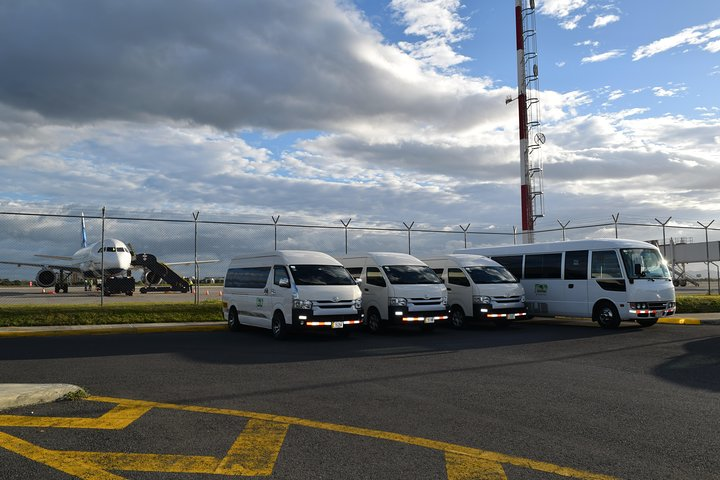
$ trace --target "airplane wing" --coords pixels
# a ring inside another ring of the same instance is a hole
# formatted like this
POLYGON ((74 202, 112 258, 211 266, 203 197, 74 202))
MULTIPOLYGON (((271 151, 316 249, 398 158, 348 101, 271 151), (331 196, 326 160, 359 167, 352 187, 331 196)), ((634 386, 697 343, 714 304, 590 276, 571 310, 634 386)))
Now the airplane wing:
MULTIPOLYGON (((39 263, 4 261, 0 261, 0 265, 1 264, 15 265, 19 267, 23 266, 27 266, 43 268, 48 268, 58 270, 62 270, 68 272, 81 272, 80 268, 64 264, 39 263)), ((59 258, 65 258, 64 256, 59 258)))
POLYGON ((73 257, 65 256, 52 255, 40 254, 35 254, 34 256, 38 257, 55 259, 60 260, 65 260, 70 261, 74 260, 73 257))
MULTIPOLYGON (((178 265, 193 265, 197 262, 193 261, 183 261, 179 262, 159 262, 165 265, 171 266, 178 265)), ((218 260, 198 260, 197 263, 199 264, 212 263, 216 263, 220 261, 218 260)))

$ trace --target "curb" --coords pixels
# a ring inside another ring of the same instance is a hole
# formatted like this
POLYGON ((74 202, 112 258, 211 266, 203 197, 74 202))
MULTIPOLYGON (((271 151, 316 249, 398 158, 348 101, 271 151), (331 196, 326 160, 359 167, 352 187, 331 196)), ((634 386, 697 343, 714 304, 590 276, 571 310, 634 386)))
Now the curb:
POLYGON ((0 384, 0 411, 13 408, 53 402, 66 398, 78 395, 82 396, 86 395, 85 391, 80 387, 69 384, 0 384))
POLYGON ((227 330, 226 322, 204 322, 200 323, 126 324, 117 324, 101 326, 90 325, 84 326, 12 327, 5 327, 0 330, 0 338, 13 337, 67 336, 78 335, 100 335, 123 334, 158 333, 167 332, 202 332, 227 330))

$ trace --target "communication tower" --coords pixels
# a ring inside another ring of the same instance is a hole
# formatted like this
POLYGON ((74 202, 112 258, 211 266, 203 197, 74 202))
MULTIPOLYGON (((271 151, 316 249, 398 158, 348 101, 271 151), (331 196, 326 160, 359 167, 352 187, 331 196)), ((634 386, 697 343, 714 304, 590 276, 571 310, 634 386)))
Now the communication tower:
MULTIPOLYGON (((538 58, 536 41, 535 0, 516 0, 515 12, 518 78, 518 95, 519 131, 521 166, 521 204, 523 243, 534 243, 534 227, 536 219, 544 216, 542 161, 539 150, 546 140, 540 129, 539 82, 538 58)), ((509 98, 507 104, 513 99, 509 98)))

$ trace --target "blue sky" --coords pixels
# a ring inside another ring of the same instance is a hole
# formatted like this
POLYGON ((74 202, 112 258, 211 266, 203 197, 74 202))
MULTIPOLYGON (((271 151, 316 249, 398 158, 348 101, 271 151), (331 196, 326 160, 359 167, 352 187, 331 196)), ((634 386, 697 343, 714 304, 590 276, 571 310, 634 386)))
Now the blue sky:
MULTIPOLYGON (((0 5, 0 186, 0 204, 7 210, 86 210, 105 205, 112 210, 186 212, 196 210, 253 219, 281 214, 286 221, 318 223, 351 217, 360 225, 402 226, 403 220, 434 228, 471 223, 476 228, 510 229, 520 224, 519 165, 516 104, 505 105, 504 98, 518 93, 513 1, 397 0, 128 1, 27 2, 19 0, 0 5)), ((623 218, 647 222, 670 216, 688 224, 715 219, 720 211, 720 94, 720 13, 710 0, 639 2, 635 0, 536 0, 542 129, 548 140, 543 148, 545 217, 538 220, 537 228, 557 226, 557 221, 592 222, 622 212, 623 218)))

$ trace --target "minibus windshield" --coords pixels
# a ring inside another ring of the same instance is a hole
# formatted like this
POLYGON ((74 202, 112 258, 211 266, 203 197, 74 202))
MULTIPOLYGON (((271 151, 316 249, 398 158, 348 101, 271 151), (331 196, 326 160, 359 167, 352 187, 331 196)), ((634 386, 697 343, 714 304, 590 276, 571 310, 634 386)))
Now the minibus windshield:
POLYGON ((670 275, 668 267, 658 251, 653 249, 631 248, 633 249, 620 249, 626 271, 629 279, 669 279, 670 275))
POLYGON ((471 266, 464 269, 470 276, 472 280, 475 284, 493 284, 514 283, 518 283, 518 280, 507 270, 503 267, 495 266, 471 266))
POLYGON ((391 284, 441 284, 442 280, 437 276, 433 270, 426 266, 422 265, 402 265, 398 266, 383 266, 383 269, 391 284))
POLYGON ((296 285, 300 286, 305 285, 356 285, 354 278, 350 275, 344 267, 331 265, 291 265, 290 270, 296 285))

